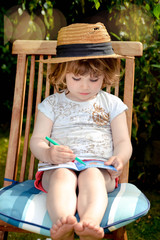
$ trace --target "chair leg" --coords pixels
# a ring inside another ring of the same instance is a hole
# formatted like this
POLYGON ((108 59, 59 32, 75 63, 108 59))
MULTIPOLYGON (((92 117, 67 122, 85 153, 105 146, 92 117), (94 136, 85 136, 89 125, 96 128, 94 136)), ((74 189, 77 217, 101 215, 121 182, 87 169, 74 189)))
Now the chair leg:
POLYGON ((7 240, 8 236, 8 232, 0 231, 0 240, 7 240))
POLYGON ((114 231, 113 234, 113 239, 116 240, 128 240, 127 233, 125 227, 123 227, 119 229, 114 231))

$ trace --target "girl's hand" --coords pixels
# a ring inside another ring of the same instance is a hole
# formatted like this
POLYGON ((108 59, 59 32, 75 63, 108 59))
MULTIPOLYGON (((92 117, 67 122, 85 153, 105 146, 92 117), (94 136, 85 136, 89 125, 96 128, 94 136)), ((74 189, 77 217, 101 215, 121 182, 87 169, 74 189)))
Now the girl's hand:
POLYGON ((68 148, 70 147, 59 145, 61 146, 53 146, 48 149, 47 150, 47 154, 49 162, 53 164, 58 164, 63 163, 74 161, 76 156, 74 155, 72 150, 70 149, 68 148))
POLYGON ((112 156, 109 160, 105 162, 105 165, 111 165, 117 169, 117 171, 108 170, 108 171, 110 174, 112 179, 114 179, 121 175, 122 171, 123 171, 123 167, 124 165, 121 159, 117 156, 112 156))

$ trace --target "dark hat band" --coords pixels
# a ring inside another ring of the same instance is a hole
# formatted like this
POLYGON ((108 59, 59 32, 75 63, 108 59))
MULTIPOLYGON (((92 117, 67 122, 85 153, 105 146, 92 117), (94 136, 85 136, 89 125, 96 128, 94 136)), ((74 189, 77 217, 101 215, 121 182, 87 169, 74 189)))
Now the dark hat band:
POLYGON ((83 57, 90 56, 96 56, 101 55, 99 56, 106 55, 110 55, 114 54, 114 52, 112 48, 111 42, 107 42, 107 43, 85 44, 77 44, 61 45, 57 46, 57 53, 56 57, 78 57, 85 56, 83 57))

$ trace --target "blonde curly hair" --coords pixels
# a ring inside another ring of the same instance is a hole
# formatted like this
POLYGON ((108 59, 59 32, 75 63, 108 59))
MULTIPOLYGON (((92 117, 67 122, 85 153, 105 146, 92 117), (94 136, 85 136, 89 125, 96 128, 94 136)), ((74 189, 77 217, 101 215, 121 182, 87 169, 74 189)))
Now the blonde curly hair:
POLYGON ((117 59, 110 58, 106 59, 89 59, 73 61, 62 63, 53 64, 51 72, 49 75, 50 84, 54 86, 57 92, 61 92, 67 89, 66 78, 66 73, 72 72, 75 75, 86 75, 90 74, 92 76, 98 76, 103 74, 104 76, 102 87, 103 88, 107 86, 114 86, 119 80, 118 67, 118 63, 117 59))

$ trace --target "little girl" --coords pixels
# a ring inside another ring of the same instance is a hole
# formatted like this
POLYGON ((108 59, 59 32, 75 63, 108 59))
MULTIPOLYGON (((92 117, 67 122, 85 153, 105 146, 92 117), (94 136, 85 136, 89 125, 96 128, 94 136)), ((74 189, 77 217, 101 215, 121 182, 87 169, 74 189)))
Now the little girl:
POLYGON ((120 57, 113 52, 110 39, 106 29, 102 23, 95 24, 73 24, 63 28, 59 31, 57 45, 57 56, 52 59, 44 60, 44 62, 49 62, 54 63, 52 72, 49 77, 57 92, 44 100, 38 107, 38 113, 33 133, 30 142, 30 148, 35 157, 41 161, 56 164, 74 161, 76 156, 82 160, 94 159, 104 161, 106 165, 113 165, 118 171, 95 168, 89 168, 78 173, 66 168, 61 168, 38 172, 36 175, 35 187, 47 193, 47 208, 51 219, 53 223, 51 230, 51 235, 52 239, 61 240, 74 240, 74 232, 79 236, 81 240, 93 240, 102 239, 104 235, 104 231, 100 224, 104 215, 107 206, 108 200, 107 194, 115 189, 115 180, 122 172, 124 166, 131 156, 132 149, 127 127, 125 110, 127 110, 127 106, 117 97, 102 90, 106 85, 113 85, 118 82, 117 67, 117 58, 120 57), (60 146, 49 146, 47 140, 45 140, 46 135, 50 137, 60 144, 60 146), (79 222, 75 216, 77 211, 81 220, 79 222))

